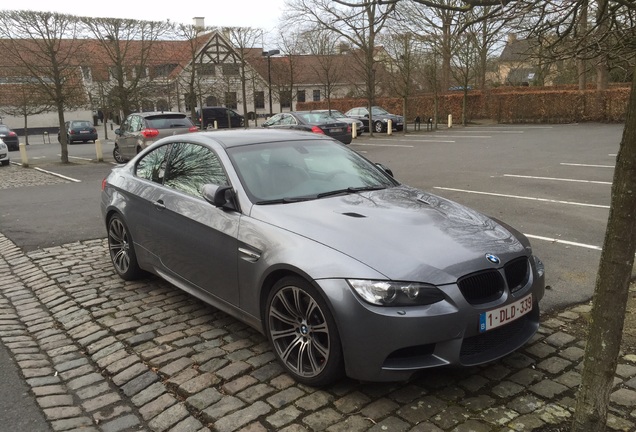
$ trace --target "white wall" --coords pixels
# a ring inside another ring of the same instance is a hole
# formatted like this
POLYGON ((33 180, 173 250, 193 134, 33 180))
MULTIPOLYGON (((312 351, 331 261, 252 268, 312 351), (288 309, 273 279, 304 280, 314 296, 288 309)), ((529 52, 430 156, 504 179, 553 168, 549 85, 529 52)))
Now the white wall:
MULTIPOLYGON (((30 116, 29 115, 27 124, 28 128, 51 127, 59 127, 57 111, 47 113, 30 116)), ((65 121, 74 120, 82 120, 93 121, 92 111, 88 110, 65 111, 65 121)), ((12 129, 20 129, 24 128, 24 118, 0 114, 2 117, 2 122, 12 129)))

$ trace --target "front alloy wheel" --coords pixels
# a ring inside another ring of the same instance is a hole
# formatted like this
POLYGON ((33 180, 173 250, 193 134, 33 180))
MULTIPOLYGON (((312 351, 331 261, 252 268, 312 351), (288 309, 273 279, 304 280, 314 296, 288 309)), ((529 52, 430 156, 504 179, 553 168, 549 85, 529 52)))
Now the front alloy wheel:
POLYGON ((383 128, 383 123, 380 121, 378 121, 374 123, 374 129, 376 133, 380 133, 383 132, 384 126, 383 128))
POLYGON ((119 215, 113 215, 108 222, 108 243, 111 260, 116 271, 123 280, 135 280, 141 276, 142 271, 138 265, 130 234, 126 225, 119 215))
POLYGON ((339 337, 334 320, 325 302, 317 291, 306 281, 297 277, 287 277, 278 282, 272 290, 269 296, 266 309, 267 333, 276 355, 287 371, 299 382, 314 386, 323 386, 331 383, 342 375, 342 357, 339 337))

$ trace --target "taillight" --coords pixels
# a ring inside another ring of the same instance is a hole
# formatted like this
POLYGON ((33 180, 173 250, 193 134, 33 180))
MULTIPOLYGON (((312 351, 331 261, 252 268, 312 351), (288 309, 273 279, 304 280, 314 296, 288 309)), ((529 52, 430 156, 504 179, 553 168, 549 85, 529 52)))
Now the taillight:
POLYGON ((97 132, 95 128, 92 128, 91 131, 91 133, 96 133, 97 132))
POLYGON ((325 133, 320 127, 316 126, 312 126, 311 132, 312 131, 314 133, 321 134, 325 134, 325 133))
POLYGON ((141 134, 146 138, 153 138, 158 136, 159 135, 159 131, 157 129, 153 129, 147 128, 141 131, 141 134))
POLYGON ((71 129, 69 132, 69 135, 73 135, 74 133, 73 129, 72 131, 71 129))
POLYGON ((107 183, 107 178, 104 178, 102 181, 102 191, 104 191, 106 187, 107 183))
POLYGON ((193 126, 189 128, 189 132, 197 132, 199 130, 198 127, 194 126, 193 126))
POLYGON ((9 136, 16 136, 17 134, 15 132, 11 131, 9 134, 9 136))
POLYGON ((351 133, 352 132, 352 128, 350 124, 347 126, 347 133, 351 133))

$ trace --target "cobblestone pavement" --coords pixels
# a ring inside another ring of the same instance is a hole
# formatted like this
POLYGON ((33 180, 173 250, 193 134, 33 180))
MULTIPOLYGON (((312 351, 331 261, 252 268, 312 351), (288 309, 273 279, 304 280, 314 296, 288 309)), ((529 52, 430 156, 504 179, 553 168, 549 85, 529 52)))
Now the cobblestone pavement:
POLYGON ((33 169, 27 169, 11 164, 7 166, 0 167, 0 190, 18 187, 47 185, 63 183, 69 183, 68 180, 33 169))
MULTIPOLYGON (((108 260, 106 240, 90 240, 32 252, 26 255, 5 237, 0 235, 0 337, 12 354, 53 430, 113 431, 301 431, 308 430, 345 431, 526 431, 543 428, 556 430, 570 421, 583 353, 583 342, 564 330, 578 321, 589 306, 578 306, 544 318, 541 331, 524 349, 490 365, 465 369, 432 369, 405 383, 375 384, 344 380, 331 387, 316 389, 296 384, 275 361, 266 339, 258 332, 154 277, 130 283, 116 277, 108 260)), ((623 354, 620 358, 610 405, 610 429, 626 431, 636 430, 636 354, 623 354)))
MULTIPOLYGON (((451 431, 460 432, 564 430, 571 417, 585 343, 568 330, 585 322, 581 316, 590 309, 585 304, 543 317, 541 331, 520 351, 490 365, 475 368, 430 370, 405 383, 378 384, 362 383, 346 379, 331 387, 316 389, 297 384, 278 365, 264 335, 155 277, 132 283, 116 277, 108 258, 105 239, 72 243, 25 254, 0 233, 0 339, 10 351, 53 430, 193 432, 208 431, 378 431, 451 431)), ((636 431, 636 354, 624 353, 620 358, 611 398, 609 424, 611 430, 636 431)), ((29 168, 3 167, 0 171, 0 188, 58 183, 67 181, 29 168)))

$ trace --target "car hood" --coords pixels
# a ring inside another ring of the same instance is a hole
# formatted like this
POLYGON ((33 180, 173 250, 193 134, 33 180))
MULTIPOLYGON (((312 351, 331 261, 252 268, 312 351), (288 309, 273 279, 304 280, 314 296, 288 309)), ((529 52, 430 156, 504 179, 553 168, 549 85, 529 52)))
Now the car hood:
POLYGON ((524 236, 471 209, 446 199, 405 186, 399 186, 383 190, 345 195, 304 202, 275 205, 254 206, 250 216, 330 247, 363 263, 393 280, 418 281, 441 285, 455 282, 459 277, 482 269, 496 267, 486 259, 486 254, 496 254, 503 264, 512 258, 526 253, 525 247, 528 243, 524 236))

